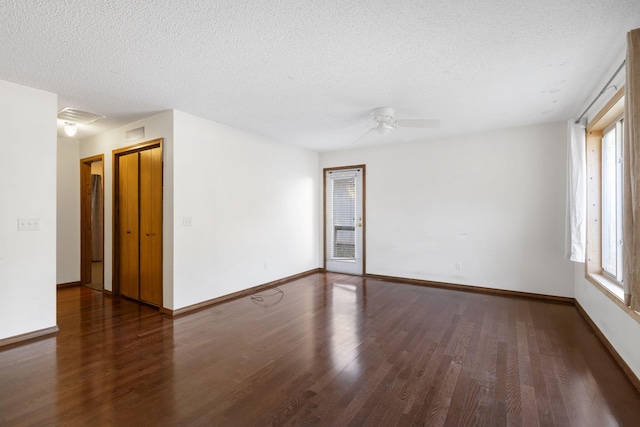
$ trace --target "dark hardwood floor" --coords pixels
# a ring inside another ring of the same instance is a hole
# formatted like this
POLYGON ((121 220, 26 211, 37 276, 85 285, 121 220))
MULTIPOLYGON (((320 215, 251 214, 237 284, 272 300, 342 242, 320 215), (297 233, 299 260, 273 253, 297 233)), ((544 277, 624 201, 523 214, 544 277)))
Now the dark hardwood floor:
POLYGON ((341 426, 445 425, 640 426, 640 395, 572 305, 399 284, 334 274, 315 274, 280 287, 285 295, 269 289, 259 299, 242 298, 173 319, 146 306, 81 287, 58 289, 58 324, 61 330, 57 336, 0 349, 0 425, 208 425, 227 426, 304 425, 341 426))

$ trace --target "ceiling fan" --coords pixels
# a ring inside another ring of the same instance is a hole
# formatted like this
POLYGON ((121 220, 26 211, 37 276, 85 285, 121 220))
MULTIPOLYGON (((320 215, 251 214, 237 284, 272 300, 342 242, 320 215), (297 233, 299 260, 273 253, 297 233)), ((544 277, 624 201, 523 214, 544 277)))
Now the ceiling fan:
POLYGON ((358 142, 369 137, 371 135, 385 136, 393 133, 396 129, 409 128, 436 128, 440 126, 439 120, 427 119, 396 119, 394 116, 395 112, 393 108, 387 107, 379 107, 371 111, 371 115, 374 117, 375 126, 366 132, 354 142, 358 142))

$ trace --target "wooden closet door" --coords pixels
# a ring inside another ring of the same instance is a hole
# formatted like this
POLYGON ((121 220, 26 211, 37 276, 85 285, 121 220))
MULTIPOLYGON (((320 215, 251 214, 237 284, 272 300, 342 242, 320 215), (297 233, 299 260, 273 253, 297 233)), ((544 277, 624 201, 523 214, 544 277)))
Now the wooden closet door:
POLYGON ((159 306, 162 304, 162 152, 160 147, 149 149, 140 152, 140 287, 140 300, 159 306))
POLYGON ((139 176, 139 157, 137 152, 119 157, 118 201, 119 209, 119 274, 120 294, 132 298, 139 299, 139 204, 138 200, 139 176))

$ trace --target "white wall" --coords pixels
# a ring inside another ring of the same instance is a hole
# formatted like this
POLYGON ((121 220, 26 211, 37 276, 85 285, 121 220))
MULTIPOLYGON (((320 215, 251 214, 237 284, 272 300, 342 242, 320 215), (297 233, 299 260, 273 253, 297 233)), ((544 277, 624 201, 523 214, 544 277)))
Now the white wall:
POLYGON ((56 117, 57 98, 55 94, 33 89, 0 80, 0 124, 3 132, 0 147, 0 339, 50 328, 56 325, 56 117), (40 218, 40 231, 17 231, 17 218, 40 218))
POLYGON ((62 284, 80 281, 80 183, 79 140, 64 138, 57 138, 57 258, 56 283, 62 284))
POLYGON ((113 193, 113 161, 112 154, 113 150, 158 138, 163 138, 163 237, 163 305, 170 309, 173 303, 172 286, 172 260, 173 232, 172 228, 173 178, 172 160, 173 130, 173 111, 166 111, 150 117, 81 141, 80 146, 80 159, 104 153, 104 176, 103 180, 104 192, 104 287, 108 290, 113 290, 113 261, 112 257, 113 229, 112 209, 113 193), (126 131, 138 128, 145 126, 145 138, 138 141, 127 142, 125 136, 126 131))
POLYGON ((318 154, 290 146, 277 144, 258 136, 174 110, 174 186, 174 243, 174 309, 180 308, 319 267, 318 200, 318 154), (192 218, 192 226, 183 226, 184 217, 192 218))
POLYGON ((575 298, 594 323, 632 370, 636 376, 640 378, 640 324, 620 307, 611 300, 585 278, 585 263, 575 263, 574 276, 575 298))
POLYGON ((566 123, 553 123, 424 142, 388 145, 320 155, 320 168, 366 164, 366 209, 367 273, 569 297, 573 296, 573 272, 571 264, 564 259, 566 148, 566 123), (462 269, 455 270, 456 262, 461 262, 462 269))

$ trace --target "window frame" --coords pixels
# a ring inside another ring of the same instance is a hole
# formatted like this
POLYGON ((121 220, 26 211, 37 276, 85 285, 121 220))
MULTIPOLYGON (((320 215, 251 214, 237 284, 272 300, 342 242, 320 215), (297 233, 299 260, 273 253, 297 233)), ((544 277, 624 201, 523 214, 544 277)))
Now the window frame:
POLYGON ((594 117, 588 124, 586 128, 586 157, 587 179, 587 231, 585 274, 586 279, 619 301, 624 301, 624 291, 620 280, 603 270, 602 256, 603 250, 602 241, 603 235, 602 224, 603 214, 602 210, 603 182, 602 170, 603 166, 602 140, 605 133, 620 120, 624 118, 624 87, 621 87, 611 99, 594 117))

